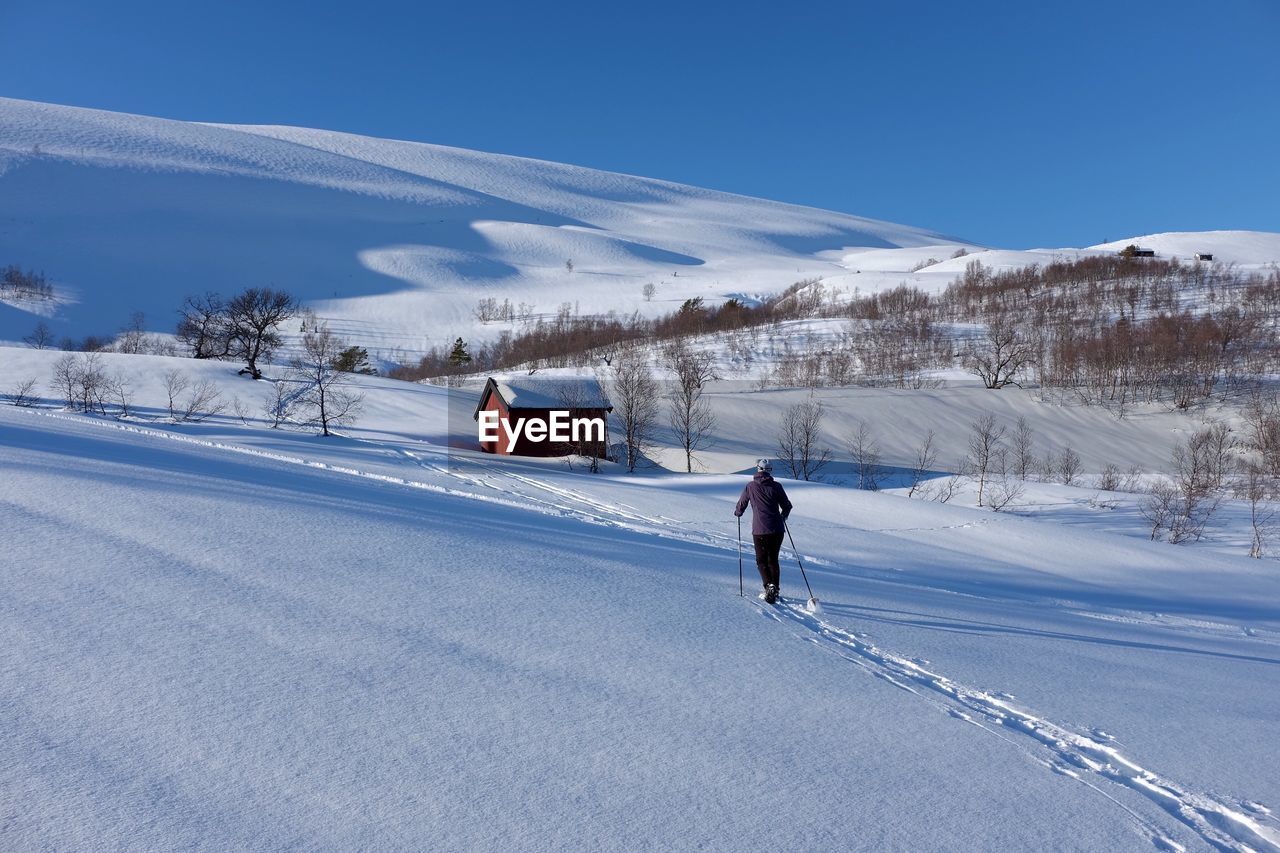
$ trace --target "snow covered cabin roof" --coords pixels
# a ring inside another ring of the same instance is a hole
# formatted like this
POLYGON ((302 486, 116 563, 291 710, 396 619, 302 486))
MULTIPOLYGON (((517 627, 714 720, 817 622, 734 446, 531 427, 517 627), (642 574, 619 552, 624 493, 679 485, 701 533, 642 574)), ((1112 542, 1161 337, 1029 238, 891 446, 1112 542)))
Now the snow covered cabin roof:
POLYGON ((517 377, 489 377, 472 418, 478 418, 479 411, 487 405, 491 394, 497 393, 509 409, 600 409, 612 412, 612 406, 601 383, 593 377, 545 377, 521 376, 517 377))

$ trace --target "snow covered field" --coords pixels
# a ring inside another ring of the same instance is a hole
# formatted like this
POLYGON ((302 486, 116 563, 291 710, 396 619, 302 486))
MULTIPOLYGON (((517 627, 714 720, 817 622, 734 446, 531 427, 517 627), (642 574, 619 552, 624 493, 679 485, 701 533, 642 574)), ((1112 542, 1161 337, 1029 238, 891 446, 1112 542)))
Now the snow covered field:
POLYGON ((1280 235, 1249 232, 1162 233, 1079 249, 991 250, 917 228, 554 163, 301 128, 207 125, 0 99, 0 264, 45 269, 58 299, 0 301, 0 396, 34 379, 35 406, 0 412, 0 850, 233 849, 1280 850, 1280 572, 1275 559, 1250 560, 1241 505, 1227 500, 1204 540, 1182 547, 1150 542, 1136 495, 1100 492, 1094 482, 1105 465, 1165 471, 1174 446, 1210 418, 1239 427, 1236 413, 1211 406, 1186 414, 1135 405, 1125 418, 1016 389, 988 392, 954 369, 943 388, 759 389, 756 379, 789 355, 827 348, 850 333, 845 320, 807 319, 692 342, 715 352, 721 377, 706 394, 718 420, 693 476, 665 434, 648 469, 630 476, 609 462, 595 476, 559 460, 497 459, 462 448, 451 415, 469 429, 469 393, 360 376, 365 409, 358 423, 325 440, 302 428, 269 429, 263 410, 273 384, 242 378, 232 363, 107 353, 94 356, 131 399, 129 418, 65 412, 51 379, 58 351, 10 346, 44 318, 55 338, 114 333, 140 309, 150 330, 168 332, 184 296, 264 284, 293 291, 342 337, 384 359, 404 359, 462 334, 474 344, 514 327, 472 316, 481 297, 526 304, 533 319, 560 311, 667 314, 689 297, 759 299, 810 277, 841 298, 904 284, 941 291, 974 260, 999 269, 1139 246, 1261 271, 1280 261, 1280 235), (790 522, 822 612, 810 613, 794 553, 784 549, 782 606, 758 602, 748 540, 742 598, 734 503, 756 456, 776 454, 776 428, 786 408, 813 397, 826 408, 821 441, 838 455, 822 483, 785 482, 796 507, 790 522), (1000 514, 977 508, 971 485, 945 503, 909 498, 897 484, 929 429, 936 434, 935 486, 958 468, 973 420, 990 412, 1006 429, 1025 418, 1039 456, 1073 450, 1082 460, 1079 484, 1032 483, 1000 514), (882 493, 852 489, 847 443, 858 420, 869 424, 891 474, 882 493), (199 422, 174 423, 163 378, 169 371, 218 392, 222 412, 199 422))
MULTIPOLYGON (((362 378, 369 411, 357 427, 331 440, 227 417, 176 426, 162 419, 161 359, 105 355, 108 369, 131 374, 140 417, 122 421, 0 406, 1 632, 0 848, 216 848, 679 849, 1280 849, 1275 739, 1280 657, 1280 572, 1215 546, 1184 548, 1145 541, 1113 513, 1081 511, 1088 490, 1043 486, 1074 507, 1065 517, 1044 506, 1031 518, 820 484, 786 483, 797 506, 791 525, 824 612, 809 616, 795 560, 784 559, 782 609, 739 597, 733 508, 742 475, 588 474, 559 462, 499 461, 447 449, 445 391, 362 378)), ((725 395, 716 471, 741 471, 761 449, 747 414, 782 392, 725 395)), ((1086 454, 1086 470, 1149 443, 1154 466, 1173 420, 1117 419, 1086 454)), ((978 404, 960 387, 916 395, 895 434, 978 404)), ((266 390, 223 363, 172 361, 253 407, 266 390)), ((1105 427, 1101 413, 1044 407, 1045 440, 1105 427)), ((0 349, 6 376, 40 375, 54 354, 0 349)), ((857 411, 902 411, 873 391, 849 396, 857 411)), ((1036 412, 1034 400, 1001 394, 1011 411, 1036 412)))
MULTIPOLYGON (((50 320, 57 335, 113 334, 136 311, 145 311, 152 331, 172 331, 174 313, 186 295, 269 284, 302 297, 342 335, 383 355, 418 353, 462 333, 474 339, 497 337, 499 326, 479 324, 471 314, 483 296, 532 305, 535 315, 553 316, 565 301, 585 312, 665 314, 693 295, 717 302, 733 294, 775 294, 799 279, 840 271, 838 252, 848 247, 932 246, 947 255, 965 243, 921 229, 649 179, 515 157, 301 128, 207 125, 0 98, 0 262, 46 270, 65 299, 50 320), (654 301, 643 300, 642 287, 656 284, 654 301)), ((0 305, 0 340, 19 340, 51 306, 0 305)))
POLYGON ((273 285, 302 298, 336 333, 387 361, 407 361, 460 335, 478 343, 568 307, 584 314, 665 315, 693 296, 715 304, 732 297, 750 300, 777 294, 797 281, 820 278, 830 294, 870 293, 906 283, 934 292, 947 287, 973 259, 997 269, 1116 250, 1132 241, 1155 249, 1164 257, 1213 252, 1216 261, 1250 269, 1280 262, 1280 234, 1213 232, 1135 237, 1086 249, 991 250, 928 230, 638 177, 510 156, 301 128, 201 124, 0 98, 0 262, 45 271, 56 287, 57 302, 0 301, 0 340, 20 341, 44 318, 56 339, 114 335, 140 310, 152 332, 171 332, 185 296, 273 285), (527 321, 480 323, 473 313, 482 297, 527 306, 527 321), (651 302, 641 294, 649 282, 657 289, 651 302))

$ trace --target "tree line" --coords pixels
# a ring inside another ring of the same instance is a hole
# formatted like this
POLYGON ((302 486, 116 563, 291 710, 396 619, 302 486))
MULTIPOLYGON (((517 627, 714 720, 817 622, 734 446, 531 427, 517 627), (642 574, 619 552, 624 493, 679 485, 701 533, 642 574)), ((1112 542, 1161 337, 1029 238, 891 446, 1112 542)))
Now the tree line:
POLYGON ((855 488, 875 490, 888 482, 907 489, 907 496, 949 502, 965 485, 975 491, 977 505, 998 512, 1017 506, 1031 481, 1097 488, 1093 503, 1101 508, 1115 508, 1117 501, 1103 494, 1126 493, 1138 495, 1137 510, 1148 525, 1149 539, 1179 544, 1203 540, 1226 498, 1235 497, 1247 509, 1250 557, 1261 558, 1280 535, 1280 487, 1280 404, 1257 394, 1246 408, 1246 433, 1241 437, 1225 423, 1209 420, 1172 448, 1168 473, 1147 473, 1135 466, 1124 469, 1111 462, 1087 482, 1082 476, 1082 459, 1072 446, 1039 449, 1033 428, 1021 417, 1012 426, 987 413, 969 423, 965 455, 950 466, 951 474, 939 473, 934 431, 926 428, 908 466, 894 470, 884 464, 880 445, 869 423, 857 420, 847 434, 843 452, 824 443, 824 405, 815 398, 792 405, 783 414, 776 432, 776 451, 784 470, 796 479, 819 480, 831 461, 847 460, 855 488))
POLYGON ((43 272, 22 268, 16 265, 8 265, 0 269, 0 298, 18 301, 43 301, 52 300, 55 295, 54 287, 43 272))
POLYGON ((1136 402, 1159 402, 1184 410, 1208 399, 1219 389, 1234 390, 1275 371, 1280 361, 1277 321, 1280 316, 1280 271, 1243 273, 1228 265, 1110 256, 1096 256, 994 272, 971 260, 964 275, 934 301, 933 316, 939 321, 985 324, 986 331, 963 346, 964 358, 993 389, 1020 379, 1073 394, 1079 401, 1123 408, 1136 402))
MULTIPOLYGON (((291 318, 302 317, 300 345, 282 376, 272 382, 261 409, 267 423, 274 428, 287 424, 316 427, 327 437, 333 428, 354 422, 362 408, 363 396, 349 385, 352 374, 374 374, 366 349, 345 343, 287 292, 263 288, 248 288, 226 300, 214 292, 186 298, 179 311, 176 338, 187 356, 197 359, 232 359, 244 363, 239 372, 256 380, 264 378, 263 366, 271 361, 283 343, 282 325, 291 318)), ((101 352, 110 349, 123 353, 156 352, 163 355, 179 355, 175 347, 154 345, 144 331, 142 313, 135 313, 127 327, 106 345, 66 353, 53 363, 50 387, 69 410, 128 418, 138 413, 134 403, 134 380, 122 371, 107 371, 101 352)), ((198 422, 230 410, 246 424, 250 415, 238 397, 227 404, 215 383, 208 379, 194 381, 188 373, 174 368, 161 377, 171 422, 198 422)), ((36 378, 20 380, 4 394, 13 405, 30 406, 38 402, 36 378)), ((48 348, 52 336, 42 322, 26 343, 37 348, 48 348)))
POLYGON ((762 385, 810 387, 861 384, 911 388, 931 384, 930 373, 960 365, 993 390, 1029 382, 1121 411, 1135 403, 1156 402, 1184 409, 1276 370, 1280 362, 1276 323, 1280 313, 1280 271, 1244 273, 1229 265, 1104 254, 1004 270, 991 270, 976 259, 941 293, 930 294, 908 285, 844 299, 815 278, 797 282, 779 295, 754 305, 732 299, 713 307, 694 297, 669 314, 654 319, 613 314, 582 316, 567 302, 551 317, 533 319, 532 306, 521 304, 518 315, 508 300, 482 299, 475 316, 498 320, 522 317, 522 328, 503 330, 496 340, 474 348, 462 342, 469 360, 458 360, 455 345, 436 347, 413 364, 398 366, 392 375, 407 379, 441 378, 479 371, 608 365, 619 347, 632 342, 652 345, 700 335, 718 335, 730 356, 749 354, 761 331, 790 320, 840 316, 850 321, 838 341, 790 349, 777 357, 762 385))
MULTIPOLYGON (((612 312, 602 315, 580 315, 571 303, 563 303, 553 316, 532 319, 532 313, 524 314, 527 321, 521 331, 503 330, 496 340, 473 348, 459 337, 450 345, 433 347, 415 363, 401 365, 391 371, 391 376, 412 381, 443 378, 470 373, 526 368, 585 367, 611 364, 615 356, 630 343, 658 344, 703 335, 737 330, 801 316, 796 306, 797 284, 778 296, 753 306, 732 298, 719 305, 707 305, 702 297, 687 298, 676 311, 651 320, 634 313, 626 316, 612 312), (467 359, 460 359, 457 347, 461 340, 467 359)), ((481 300, 476 315, 503 317, 503 309, 492 297, 481 300)), ((531 307, 521 305, 522 309, 531 312, 531 307)))

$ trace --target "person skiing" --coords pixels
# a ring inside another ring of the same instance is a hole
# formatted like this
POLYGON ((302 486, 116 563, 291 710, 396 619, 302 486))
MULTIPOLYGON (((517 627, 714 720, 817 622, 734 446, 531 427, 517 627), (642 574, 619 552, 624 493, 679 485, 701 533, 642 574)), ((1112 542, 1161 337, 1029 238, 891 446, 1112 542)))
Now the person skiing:
POLYGON ((764 588, 764 600, 771 604, 777 600, 780 584, 780 572, 779 555, 785 532, 785 521, 793 508, 781 484, 774 480, 771 474, 773 466, 770 459, 758 459, 756 465, 756 471, 752 479, 745 487, 735 509, 735 516, 740 518, 750 503, 753 512, 752 533, 757 566, 764 588))

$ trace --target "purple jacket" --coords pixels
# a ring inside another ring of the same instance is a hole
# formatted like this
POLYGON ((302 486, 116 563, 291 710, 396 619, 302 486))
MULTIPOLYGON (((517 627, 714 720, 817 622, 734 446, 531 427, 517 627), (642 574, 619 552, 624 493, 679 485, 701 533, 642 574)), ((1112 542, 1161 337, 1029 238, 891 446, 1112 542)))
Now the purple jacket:
POLYGON ((758 471, 744 489, 735 511, 735 516, 742 517, 749 502, 753 510, 752 535, 758 535, 772 533, 784 533, 784 522, 793 508, 783 488, 768 472, 758 471))

